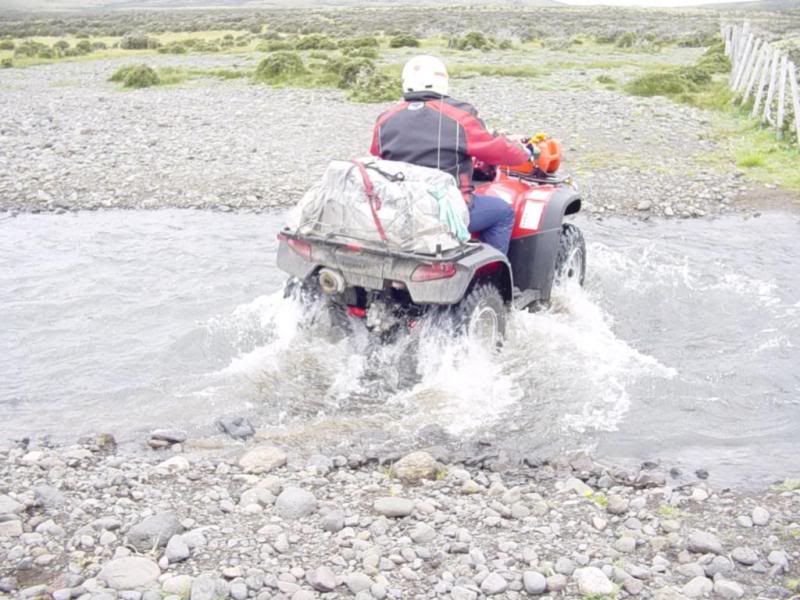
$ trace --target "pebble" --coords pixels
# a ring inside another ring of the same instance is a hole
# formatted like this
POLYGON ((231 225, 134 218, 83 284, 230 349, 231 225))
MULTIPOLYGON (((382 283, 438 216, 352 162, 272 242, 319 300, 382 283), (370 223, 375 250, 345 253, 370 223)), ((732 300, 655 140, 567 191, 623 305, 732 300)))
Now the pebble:
POLYGON ((499 574, 495 572, 492 572, 483 579, 480 586, 481 591, 488 596, 500 594, 504 593, 508 588, 508 582, 499 574))
POLYGON ((731 600, 740 598, 744 596, 744 591, 740 585, 736 582, 723 579, 718 579, 714 582, 713 589, 714 593, 722 598, 731 600))
POLYGON ((287 456, 285 452, 278 447, 268 446, 258 446, 250 450, 243 455, 239 461, 239 466, 249 473, 268 473, 287 464, 287 456))
POLYGON ((682 593, 689 598, 698 598, 710 595, 713 589, 713 581, 704 576, 697 576, 692 579, 683 586, 682 593))
POLYGON ((276 512, 286 519, 298 519, 312 514, 317 509, 317 500, 313 493, 298 487, 290 486, 285 488, 278 496, 275 505, 276 512))
POLYGON ((523 574, 523 583, 525 591, 529 594, 536 595, 543 594, 547 588, 547 582, 544 575, 535 571, 525 571, 523 574))
POLYGON ((755 564, 758 559, 757 553, 752 548, 746 547, 737 547, 732 550, 731 556, 733 560, 741 564, 749 566, 755 564))
POLYGON ((162 547, 166 546, 170 538, 182 530, 179 519, 174 512, 164 512, 149 517, 131 527, 127 534, 128 542, 132 545, 140 552, 145 553, 157 547, 162 547))
POLYGON ((769 512, 764 507, 758 506, 753 509, 751 516, 751 519, 754 525, 759 526, 765 526, 769 523, 771 516, 769 512))
POLYGON ((611 594, 614 590, 614 585, 609 579, 603 571, 595 567, 583 567, 575 570, 573 576, 577 582, 580 593, 587 595, 598 595, 611 594))
POLYGON ((718 538, 714 535, 708 532, 696 530, 689 535, 687 546, 688 550, 695 553, 709 553, 720 554, 723 552, 722 545, 718 538))
POLYGON ((242 416, 235 416, 231 417, 222 417, 217 420, 216 423, 220 430, 226 433, 234 439, 246 439, 255 435, 255 430, 249 420, 242 416))
POLYGON ((125 590, 148 586, 158 578, 162 572, 156 563, 149 559, 137 556, 112 559, 102 567, 97 577, 109 587, 118 590, 125 590))
POLYGON ((181 535, 173 535, 167 544, 165 555, 169 563, 176 563, 188 559, 191 555, 189 547, 181 535))
POLYGON ((392 518, 398 518, 405 517, 411 514, 416 504, 413 500, 393 496, 391 497, 381 497, 375 500, 373 507, 374 511, 384 516, 392 518))
POLYGON ((336 576, 330 568, 322 566, 315 569, 307 571, 306 579, 309 585, 319 592, 332 592, 337 586, 336 576))
POLYGON ((547 585, 547 590, 551 592, 558 592, 562 591, 566 588, 567 584, 567 579, 564 575, 556 573, 558 574, 549 575, 546 579, 547 585))

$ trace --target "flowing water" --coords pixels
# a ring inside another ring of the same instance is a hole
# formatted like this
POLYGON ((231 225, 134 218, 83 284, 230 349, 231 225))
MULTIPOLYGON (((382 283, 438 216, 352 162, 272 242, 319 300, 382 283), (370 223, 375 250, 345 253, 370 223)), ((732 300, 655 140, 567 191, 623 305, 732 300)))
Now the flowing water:
POLYGON ((451 439, 487 441, 516 459, 548 456, 564 450, 591 448, 599 458, 624 464, 659 458, 668 467, 710 469, 714 483, 758 484, 800 473, 800 253, 798 217, 776 213, 749 219, 635 222, 620 219, 578 220, 588 242, 589 264, 585 289, 563 290, 547 312, 512 314, 507 343, 497 356, 468 339, 455 340, 425 324, 391 344, 380 345, 358 328, 350 337, 336 336, 322 326, 300 327, 301 307, 281 294, 283 275, 273 266, 280 215, 228 214, 169 210, 150 212, 105 212, 70 215, 27 215, 0 220, 0 410, 4 437, 42 436, 68 440, 85 433, 110 430, 123 440, 141 440, 148 429, 169 425, 189 428, 199 435, 213 431, 216 417, 244 413, 259 427, 305 442, 328 442, 383 433, 391 440, 408 440, 436 425, 451 439))

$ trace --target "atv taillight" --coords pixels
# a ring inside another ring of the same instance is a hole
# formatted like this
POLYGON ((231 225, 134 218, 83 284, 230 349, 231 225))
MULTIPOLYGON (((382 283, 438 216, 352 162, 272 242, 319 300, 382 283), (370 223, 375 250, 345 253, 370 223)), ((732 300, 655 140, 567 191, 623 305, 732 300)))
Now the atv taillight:
POLYGON ((287 243, 289 247, 306 260, 311 260, 311 244, 307 242, 300 240, 292 238, 288 238, 287 243))
POLYGON ((454 263, 436 263, 429 265, 422 265, 416 268, 411 276, 411 280, 415 282, 422 282, 450 278, 455 275, 456 269, 454 263))

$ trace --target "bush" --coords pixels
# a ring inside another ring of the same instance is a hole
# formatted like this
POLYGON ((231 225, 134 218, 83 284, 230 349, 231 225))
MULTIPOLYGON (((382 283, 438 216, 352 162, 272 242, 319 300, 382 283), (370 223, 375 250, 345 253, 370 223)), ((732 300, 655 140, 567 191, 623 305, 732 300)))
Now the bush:
POLYGON ((130 65, 120 67, 109 79, 110 81, 122 83, 124 87, 135 88, 139 88, 150 87, 161 83, 159 76, 152 68, 144 64, 130 65))
POLYGON ((130 50, 153 49, 158 48, 161 44, 155 39, 141 33, 126 33, 122 38, 120 44, 120 48, 130 50))
POLYGON ((356 58, 376 59, 379 58, 379 53, 377 49, 373 47, 355 47, 353 48, 348 48, 344 50, 344 54, 349 57, 356 58))
POLYGON ((15 49, 15 45, 13 41, 11 40, 0 40, 0 50, 13 50, 15 49))
POLYGON ((82 55, 91 53, 93 50, 93 46, 89 40, 84 39, 76 44, 75 49, 78 53, 82 55))
POLYGON ((719 41, 706 50, 697 63, 697 67, 702 69, 712 74, 721 73, 728 73, 731 69, 731 64, 730 59, 726 56, 723 42, 719 41))
POLYGON ((395 36, 390 39, 389 45, 391 48, 412 47, 419 47, 420 43, 418 39, 411 35, 405 34, 401 34, 395 36))
POLYGON ((296 42, 294 46, 296 50, 309 50, 334 49, 336 48, 336 44, 326 36, 319 34, 313 34, 311 35, 305 36, 296 42))
POLYGON ((36 56, 41 59, 45 59, 47 60, 52 59, 56 57, 56 51, 50 48, 44 48, 38 52, 36 56))
POLYGON ((16 57, 36 57, 40 52, 47 51, 53 52, 44 44, 33 41, 25 41, 15 48, 14 55, 16 57))
POLYGON ((462 38, 457 38, 454 42, 454 47, 460 50, 466 51, 475 49, 485 51, 491 49, 492 45, 483 33, 474 31, 470 31, 462 38))
POLYGON ((503 40, 498 44, 498 48, 501 50, 509 50, 513 49, 513 45, 511 41, 509 40, 503 40))
POLYGON ((13 66, 13 62, 11 58, 5 58, 1 60, 0 61, 0 68, 12 68, 13 66))
POLYGON ((350 89, 355 87, 360 79, 370 78, 376 71, 375 63, 367 59, 357 59, 344 62, 336 72, 340 75, 337 86, 343 89, 350 89))
POLYGON ((289 50, 293 48, 293 46, 290 42, 283 40, 266 40, 268 41, 261 42, 257 45, 256 50, 262 52, 272 52, 289 50))
POLYGON ((70 45, 67 41, 63 40, 59 40, 53 44, 53 49, 62 53, 69 49, 70 45))
POLYGON ((307 70, 301 57, 297 54, 293 52, 277 52, 267 57, 259 63, 254 76, 256 80, 267 81, 274 81, 283 80, 307 74, 307 70))
POLYGON ((182 43, 178 42, 172 42, 158 49, 158 52, 164 54, 164 53, 175 54, 184 54, 188 51, 186 47, 182 43))
POLYGON ((373 47, 378 48, 380 44, 376 38, 371 36, 361 36, 340 42, 339 46, 342 47, 360 48, 369 47, 373 47))
POLYGON ((617 37, 615 41, 615 46, 619 48, 630 48, 634 46, 637 41, 637 37, 636 33, 632 32, 625 32, 617 37))
POLYGON ((616 81, 611 77, 607 75, 604 74, 597 77, 596 81, 604 85, 615 85, 616 81))
POLYGON ((108 49, 107 48, 107 44, 102 41, 96 41, 92 43, 92 48, 97 51, 104 50, 108 49))
POLYGON ((375 71, 371 73, 363 72, 357 76, 356 80, 348 95, 351 100, 358 102, 382 102, 395 101, 401 98, 402 94, 401 85, 397 78, 388 75, 379 71, 375 71))

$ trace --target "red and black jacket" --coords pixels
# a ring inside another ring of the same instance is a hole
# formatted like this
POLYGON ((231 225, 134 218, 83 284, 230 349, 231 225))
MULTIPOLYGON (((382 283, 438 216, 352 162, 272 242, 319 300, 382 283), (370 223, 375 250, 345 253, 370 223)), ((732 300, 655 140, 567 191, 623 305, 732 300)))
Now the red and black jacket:
POLYGON ((523 145, 501 136, 495 136, 488 131, 472 105, 432 92, 414 92, 405 94, 403 101, 381 114, 376 123, 370 153, 383 159, 406 162, 425 167, 438 168, 454 176, 466 198, 472 193, 473 157, 492 165, 525 163, 530 155, 523 145))

